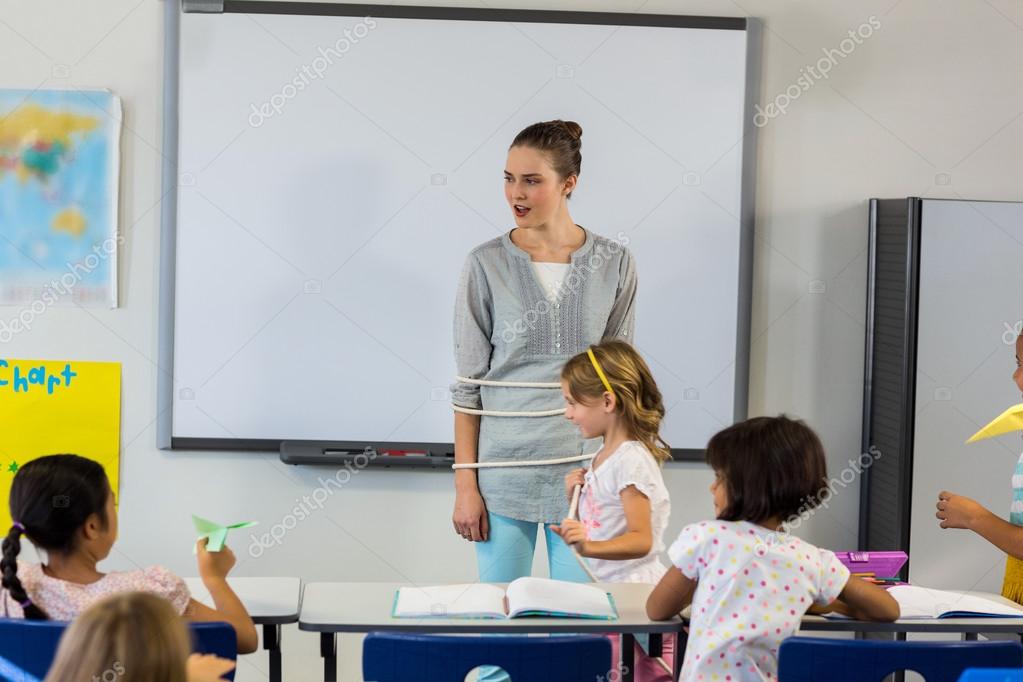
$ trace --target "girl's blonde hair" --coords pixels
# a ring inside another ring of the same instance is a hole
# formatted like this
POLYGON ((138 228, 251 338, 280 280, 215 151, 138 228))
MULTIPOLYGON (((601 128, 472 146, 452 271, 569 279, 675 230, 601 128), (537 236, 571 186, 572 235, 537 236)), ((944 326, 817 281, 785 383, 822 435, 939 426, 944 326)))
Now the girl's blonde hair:
MULTIPOLYGON (((643 444, 660 463, 671 459, 670 446, 659 436, 659 428, 665 414, 662 396, 645 361, 631 345, 623 341, 615 340, 601 343, 590 348, 610 385, 616 400, 615 412, 623 419, 628 433, 643 444)), ((567 384, 570 396, 579 403, 601 398, 608 391, 587 352, 576 355, 568 361, 562 370, 561 377, 567 384)))
POLYGON ((186 661, 191 651, 190 637, 184 621, 168 601, 155 595, 141 592, 127 592, 108 597, 95 603, 73 621, 60 640, 56 658, 44 682, 92 682, 96 680, 115 680, 119 682, 186 682, 186 661))

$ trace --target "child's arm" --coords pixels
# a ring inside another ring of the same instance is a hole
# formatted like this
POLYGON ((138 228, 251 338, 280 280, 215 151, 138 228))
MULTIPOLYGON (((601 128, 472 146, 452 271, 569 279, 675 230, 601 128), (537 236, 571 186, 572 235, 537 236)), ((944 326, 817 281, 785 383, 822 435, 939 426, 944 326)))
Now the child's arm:
POLYGON ((1023 559, 1023 527, 1013 525, 970 498, 954 494, 943 490, 939 495, 936 516, 941 522, 941 529, 956 528, 972 530, 1007 554, 1019 559, 1023 559))
POLYGON ((647 616, 652 620, 667 620, 675 616, 691 603, 698 582, 687 577, 676 567, 672 566, 653 589, 648 598, 646 605, 647 616))
POLYGON ((186 674, 187 682, 209 682, 222 680, 225 674, 235 669, 236 665, 235 661, 220 658, 210 654, 193 654, 188 657, 186 664, 186 674))
POLYGON ((218 621, 230 623, 236 631, 238 652, 244 654, 256 651, 258 644, 258 635, 254 624, 243 604, 227 582, 226 577, 235 562, 235 556, 225 545, 220 552, 212 553, 206 550, 207 538, 198 541, 198 568, 201 577, 214 602, 216 608, 212 609, 192 599, 187 607, 185 615, 189 620, 199 622, 218 621))
POLYGON ((651 552, 653 542, 651 526, 651 507, 649 499, 634 486, 630 485, 622 489, 620 494, 628 529, 622 534, 609 540, 593 541, 587 539, 585 529, 581 523, 567 519, 558 527, 552 527, 568 544, 575 546, 580 555, 587 557, 610 560, 621 560, 642 558, 651 552))
POLYGON ((900 608, 897 601, 889 594, 887 590, 857 577, 850 577, 836 601, 825 607, 811 607, 809 613, 821 614, 833 611, 860 620, 889 622, 900 618, 900 608))

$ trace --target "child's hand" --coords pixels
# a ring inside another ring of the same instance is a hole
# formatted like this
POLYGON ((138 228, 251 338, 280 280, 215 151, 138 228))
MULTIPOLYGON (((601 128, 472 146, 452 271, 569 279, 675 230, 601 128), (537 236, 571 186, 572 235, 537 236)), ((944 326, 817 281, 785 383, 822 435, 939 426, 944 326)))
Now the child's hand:
POLYGON ((565 486, 567 498, 571 501, 575 487, 584 485, 584 481, 585 469, 579 468, 568 473, 565 477, 565 486))
POLYGON ((565 519, 560 526, 553 526, 552 530, 560 536, 567 544, 575 546, 577 550, 580 554, 584 554, 584 547, 588 539, 585 526, 581 522, 571 519, 565 519))
POLYGON ((219 552, 209 552, 206 548, 209 538, 202 538, 197 543, 197 560, 199 573, 204 582, 213 579, 225 580, 236 561, 235 555, 225 544, 219 552))
POLYGON ((935 515, 941 521, 940 528, 954 528, 969 529, 977 519, 981 517, 986 510, 983 506, 972 499, 951 493, 943 490, 940 494, 936 505, 937 511, 935 515))
POLYGON ((224 659, 210 654, 191 654, 187 660, 186 667, 186 674, 188 682, 212 682, 221 680, 225 674, 236 668, 235 662, 228 659, 224 659))

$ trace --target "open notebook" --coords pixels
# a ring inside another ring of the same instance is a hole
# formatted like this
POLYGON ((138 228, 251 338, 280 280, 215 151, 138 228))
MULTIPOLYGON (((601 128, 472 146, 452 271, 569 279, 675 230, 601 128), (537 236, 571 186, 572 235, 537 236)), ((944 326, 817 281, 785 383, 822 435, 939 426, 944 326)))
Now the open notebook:
POLYGON ((912 585, 899 585, 888 589, 889 594, 899 603, 902 619, 916 619, 968 617, 1012 617, 1023 618, 1023 607, 1002 603, 981 597, 958 592, 930 589, 912 585))
POLYGON ((396 592, 392 615, 397 618, 490 618, 499 619, 529 616, 561 617, 615 620, 618 616, 611 594, 590 585, 540 578, 524 577, 511 582, 504 590, 494 585, 483 583, 423 587, 405 586, 396 592))

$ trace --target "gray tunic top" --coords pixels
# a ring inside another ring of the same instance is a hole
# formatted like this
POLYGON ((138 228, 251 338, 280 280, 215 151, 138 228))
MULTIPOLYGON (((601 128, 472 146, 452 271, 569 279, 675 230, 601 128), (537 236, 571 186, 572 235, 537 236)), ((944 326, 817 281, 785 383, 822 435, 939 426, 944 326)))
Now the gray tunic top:
MULTIPOLYGON (((476 247, 468 255, 457 290, 454 319, 455 360, 459 377, 504 381, 559 382, 561 369, 568 359, 602 340, 615 338, 632 339, 637 281, 633 257, 625 247, 627 236, 615 241, 586 232, 585 243, 571 255, 571 266, 556 302, 549 302, 537 278, 529 255, 510 240, 510 232, 476 247)), ((601 440, 582 441, 577 428, 562 415, 543 417, 482 416, 477 453, 479 462, 550 459, 595 452, 601 440)), ((481 469, 477 472, 480 491, 490 512, 520 520, 551 523, 563 520, 568 508, 563 481, 566 472, 582 464, 573 464, 481 469)), ((560 389, 492 387, 456 382, 451 387, 454 404, 465 408, 510 411, 539 411, 565 408, 560 389)))

